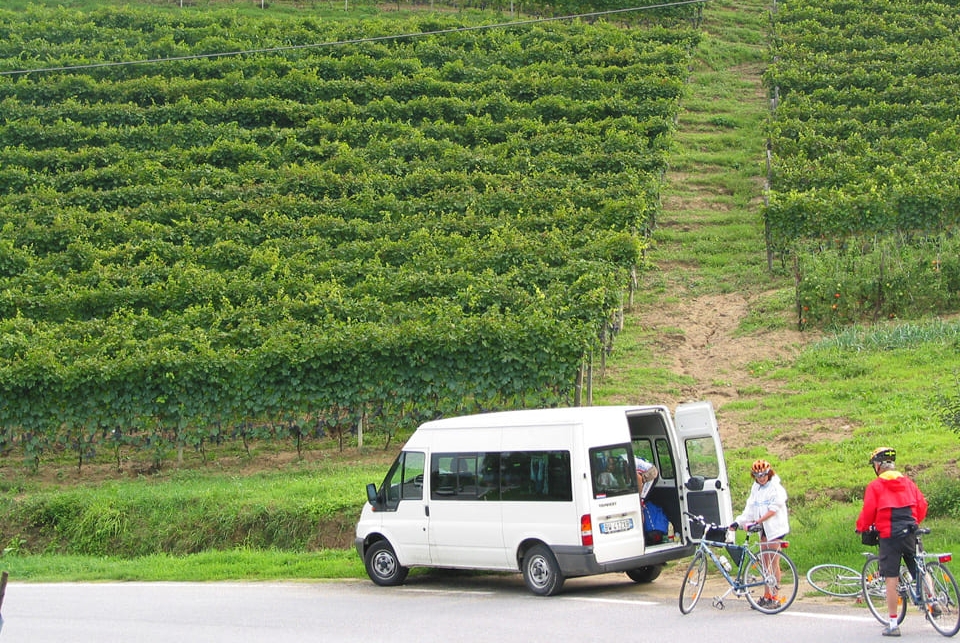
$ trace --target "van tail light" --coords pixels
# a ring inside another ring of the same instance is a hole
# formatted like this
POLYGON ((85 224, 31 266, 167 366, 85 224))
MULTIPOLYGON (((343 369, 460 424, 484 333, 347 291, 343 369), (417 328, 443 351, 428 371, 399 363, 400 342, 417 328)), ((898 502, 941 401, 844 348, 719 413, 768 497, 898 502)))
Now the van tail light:
POLYGON ((593 546, 593 538, 592 523, 590 514, 586 514, 580 517, 581 542, 583 546, 593 546))
POLYGON ((940 563, 944 563, 951 562, 952 560, 952 554, 950 553, 944 553, 946 554, 941 554, 938 556, 938 560, 940 563))

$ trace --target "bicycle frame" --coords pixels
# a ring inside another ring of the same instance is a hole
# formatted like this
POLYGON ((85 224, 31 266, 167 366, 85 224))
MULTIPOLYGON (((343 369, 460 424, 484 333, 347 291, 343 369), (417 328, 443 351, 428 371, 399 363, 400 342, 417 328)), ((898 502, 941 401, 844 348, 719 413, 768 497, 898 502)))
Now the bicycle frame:
POLYGON ((751 534, 747 533, 747 539, 743 545, 734 545, 724 542, 701 540, 698 549, 705 552, 716 567, 722 574, 727 582, 731 586, 720 598, 724 598, 732 592, 741 597, 748 588, 766 586, 766 580, 762 579, 756 582, 745 582, 743 578, 745 571, 749 566, 749 562, 755 562, 763 569, 768 568, 762 559, 766 551, 780 551, 789 545, 785 541, 774 546, 767 547, 761 543, 756 550, 750 548, 749 538, 751 534), (719 549, 725 549, 729 545, 742 548, 744 553, 739 567, 735 576, 726 570, 721 563, 719 555, 714 550, 719 549))
POLYGON ((745 550, 744 555, 744 559, 738 567, 736 576, 732 575, 722 564, 720 558, 715 551, 715 549, 725 549, 727 543, 714 541, 701 540, 697 550, 704 552, 708 558, 712 561, 715 568, 720 571, 722 575, 730 587, 723 595, 720 600, 732 592, 736 592, 738 596, 743 594, 746 586, 743 583, 743 574, 746 567, 743 563, 750 554, 749 550, 745 550))
POLYGON ((903 597, 909 597, 913 604, 923 609, 926 603, 926 596, 936 594, 933 582, 927 569, 927 561, 935 559, 940 564, 952 561, 952 553, 927 553, 924 549, 922 542, 922 533, 929 533, 929 529, 917 533, 915 556, 917 574, 916 578, 912 578, 909 569, 903 564, 900 570, 900 581, 898 587, 899 594, 903 597), (922 583, 927 584, 925 592, 922 583))

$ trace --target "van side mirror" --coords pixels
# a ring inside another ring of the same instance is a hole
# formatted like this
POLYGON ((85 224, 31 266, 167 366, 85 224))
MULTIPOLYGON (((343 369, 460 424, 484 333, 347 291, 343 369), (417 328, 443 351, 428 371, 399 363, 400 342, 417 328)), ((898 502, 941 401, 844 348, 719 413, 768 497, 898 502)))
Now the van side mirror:
POLYGON ((377 505, 379 501, 376 484, 372 483, 368 483, 366 486, 366 490, 368 502, 373 505, 377 505))
POLYGON ((690 491, 701 491, 704 489, 705 479, 701 476, 691 476, 685 483, 686 489, 690 491))

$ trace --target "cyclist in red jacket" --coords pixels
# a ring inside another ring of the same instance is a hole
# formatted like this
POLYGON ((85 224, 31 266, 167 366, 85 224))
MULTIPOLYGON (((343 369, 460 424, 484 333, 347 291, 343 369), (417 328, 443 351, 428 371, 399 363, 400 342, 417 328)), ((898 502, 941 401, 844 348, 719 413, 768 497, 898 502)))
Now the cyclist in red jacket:
POLYGON ((901 560, 905 563, 912 574, 916 574, 915 554, 916 544, 915 529, 926 516, 928 504, 924 496, 914 482, 895 469, 896 450, 889 447, 880 447, 871 454, 869 462, 873 467, 877 477, 866 486, 863 506, 856 523, 856 530, 862 533, 874 528, 879 531, 879 570, 885 579, 887 604, 890 623, 882 632, 884 636, 901 636, 897 621, 898 580, 901 560))

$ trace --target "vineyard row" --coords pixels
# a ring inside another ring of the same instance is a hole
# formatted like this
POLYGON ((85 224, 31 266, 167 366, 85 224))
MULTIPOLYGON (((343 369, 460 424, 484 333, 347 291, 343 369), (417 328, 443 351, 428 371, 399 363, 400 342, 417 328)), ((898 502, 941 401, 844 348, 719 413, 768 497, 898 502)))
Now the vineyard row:
MULTIPOLYGON (((694 32, 689 27, 629 29, 598 23, 542 24, 527 29, 484 31, 209 61, 0 77, 0 373, 0 453, 18 449, 34 466, 52 451, 72 451, 79 462, 116 447, 146 449, 160 462, 173 450, 262 434, 302 437, 364 424, 388 436, 399 426, 439 414, 576 401, 584 370, 609 348, 658 208, 658 189, 694 32)), ((123 8, 84 14, 32 8, 26 21, 0 12, 0 31, 22 40, 0 58, 0 69, 108 59, 328 41, 353 33, 409 32, 456 26, 460 17, 402 22, 234 21, 229 12, 183 21, 166 11, 123 8)))

